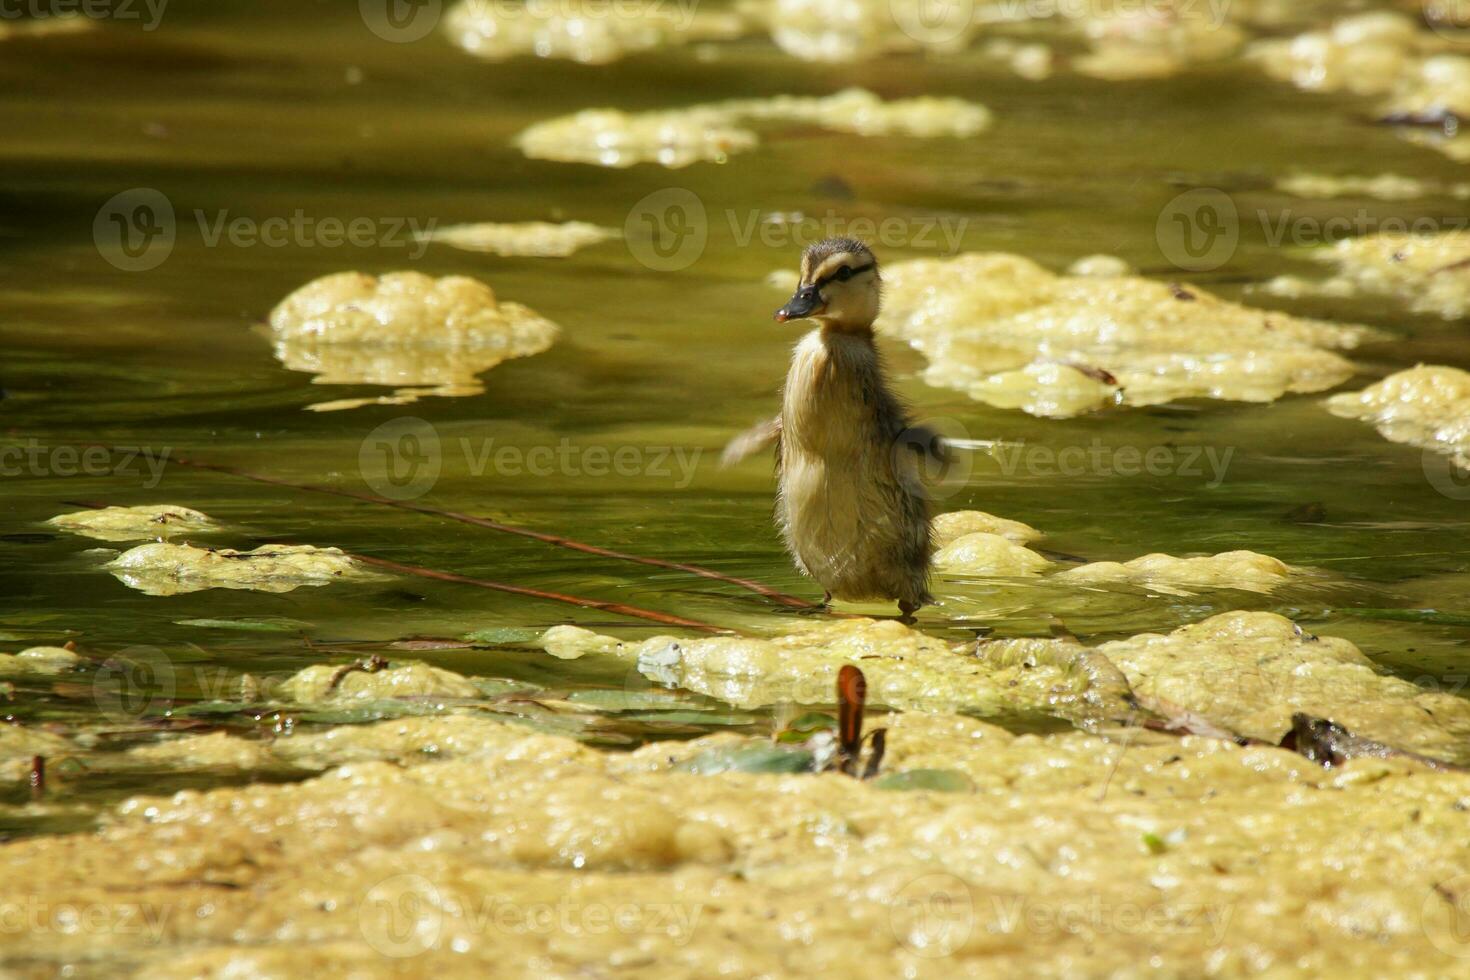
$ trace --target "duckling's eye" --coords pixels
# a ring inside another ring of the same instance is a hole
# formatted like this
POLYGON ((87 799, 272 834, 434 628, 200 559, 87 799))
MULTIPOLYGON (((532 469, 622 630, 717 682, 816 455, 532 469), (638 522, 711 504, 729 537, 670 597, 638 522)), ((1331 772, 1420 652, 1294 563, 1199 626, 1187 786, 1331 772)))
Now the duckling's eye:
POLYGON ((844 266, 839 269, 835 275, 835 278, 840 281, 847 281, 851 279, 853 275, 853 271, 850 267, 844 266))

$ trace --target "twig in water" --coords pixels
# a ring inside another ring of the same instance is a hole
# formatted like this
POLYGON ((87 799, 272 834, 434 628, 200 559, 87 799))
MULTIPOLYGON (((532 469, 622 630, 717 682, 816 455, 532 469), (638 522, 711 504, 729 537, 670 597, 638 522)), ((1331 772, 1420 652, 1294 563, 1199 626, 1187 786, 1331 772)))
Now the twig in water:
POLYGON ((207 470, 267 484, 308 492, 332 495, 449 519, 503 533, 517 535, 574 551, 678 571, 739 586, 788 607, 800 609, 813 608, 815 604, 752 580, 725 574, 703 566, 635 555, 584 543, 573 539, 428 505, 396 500, 370 493, 312 484, 299 483, 227 466, 184 457, 170 457, 167 462, 193 468, 207 470))
POLYGON ((673 626, 715 633, 728 633, 733 631, 706 623, 621 603, 612 602, 496 582, 359 554, 349 553, 349 557, 362 563, 386 569, 397 573, 473 586, 480 588, 570 604, 585 608, 590 608, 673 626))

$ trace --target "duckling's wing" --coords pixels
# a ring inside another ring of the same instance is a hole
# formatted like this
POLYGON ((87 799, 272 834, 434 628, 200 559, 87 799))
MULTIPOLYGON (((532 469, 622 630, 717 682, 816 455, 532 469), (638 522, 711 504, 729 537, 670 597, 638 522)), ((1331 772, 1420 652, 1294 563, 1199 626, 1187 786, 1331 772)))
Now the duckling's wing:
POLYGON ((764 450, 780 438, 782 424, 780 415, 757 423, 738 435, 728 443, 722 453, 721 462, 722 468, 735 465, 753 454, 764 450))

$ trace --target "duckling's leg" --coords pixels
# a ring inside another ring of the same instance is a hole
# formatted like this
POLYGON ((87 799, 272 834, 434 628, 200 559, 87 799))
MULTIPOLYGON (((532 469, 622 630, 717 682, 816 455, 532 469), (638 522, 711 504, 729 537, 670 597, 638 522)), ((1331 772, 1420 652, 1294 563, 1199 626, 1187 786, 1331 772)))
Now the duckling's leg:
POLYGON ((906 624, 912 623, 916 621, 914 614, 918 609, 922 607, 923 603, 919 602, 910 602, 906 600, 899 600, 898 605, 900 612, 900 621, 906 624))

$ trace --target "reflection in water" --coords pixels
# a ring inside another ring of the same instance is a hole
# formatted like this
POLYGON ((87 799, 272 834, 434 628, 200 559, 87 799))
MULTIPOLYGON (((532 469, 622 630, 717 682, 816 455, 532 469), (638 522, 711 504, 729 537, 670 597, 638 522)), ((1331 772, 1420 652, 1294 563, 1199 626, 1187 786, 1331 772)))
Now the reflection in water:
POLYGON ((391 273, 378 278, 350 271, 324 277, 298 289, 279 304, 270 316, 277 357, 290 369, 314 374, 318 384, 375 384, 395 387, 391 396, 330 401, 310 406, 318 411, 352 408, 367 404, 406 404, 428 395, 450 397, 480 394, 484 389, 477 376, 508 359, 538 353, 550 347, 559 328, 519 303, 498 301, 490 287, 472 278, 452 276, 436 279, 414 272, 391 273))

